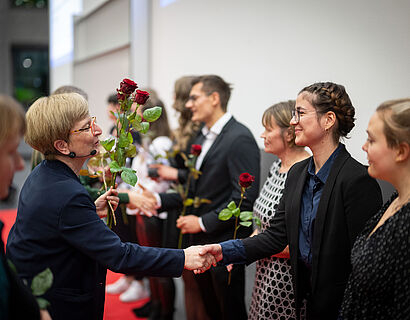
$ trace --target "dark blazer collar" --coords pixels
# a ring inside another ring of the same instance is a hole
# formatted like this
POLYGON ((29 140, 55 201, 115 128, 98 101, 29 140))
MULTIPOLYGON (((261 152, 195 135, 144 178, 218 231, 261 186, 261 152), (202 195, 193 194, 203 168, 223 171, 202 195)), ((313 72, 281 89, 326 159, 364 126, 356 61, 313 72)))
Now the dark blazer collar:
POLYGON ((69 177, 75 178, 76 180, 80 181, 78 177, 72 169, 63 162, 58 160, 45 160, 40 164, 48 168, 50 168, 54 170, 57 170, 59 173, 69 177))
POLYGON ((324 229, 324 225, 325 221, 330 198, 339 173, 345 162, 351 157, 349 153, 343 144, 340 144, 340 149, 339 153, 335 159, 325 184, 318 208, 315 221, 315 229, 313 237, 312 260, 312 281, 313 291, 315 288, 315 284, 317 276, 317 270, 316 266, 318 262, 320 252, 320 248, 324 229))
POLYGON ((225 125, 220 133, 216 138, 210 149, 209 149, 202 162, 201 166, 199 170, 201 170, 204 165, 209 158, 215 150, 219 144, 222 140, 225 133, 237 122, 234 118, 233 115, 231 118, 225 125))

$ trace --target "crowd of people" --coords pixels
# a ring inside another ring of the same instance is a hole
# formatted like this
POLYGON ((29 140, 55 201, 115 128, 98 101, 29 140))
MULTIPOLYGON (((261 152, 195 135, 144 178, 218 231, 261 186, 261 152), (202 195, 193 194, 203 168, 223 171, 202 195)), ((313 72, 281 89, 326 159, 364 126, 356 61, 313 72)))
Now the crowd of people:
MULTIPOLYGON (((227 112, 232 86, 217 75, 183 76, 176 81, 174 108, 178 114, 178 128, 171 132, 165 111, 148 136, 133 134, 138 156, 127 159, 127 166, 138 172, 139 184, 132 188, 123 184, 102 192, 96 188, 101 181, 84 181, 79 174, 87 161, 99 153, 102 131, 95 118, 90 116, 86 95, 71 86, 35 101, 25 115, 19 105, 10 97, 0 96, 0 197, 7 196, 14 172, 24 167, 17 149, 21 136, 36 151, 39 161, 25 182, 19 197, 17 217, 8 237, 6 255, 1 247, 0 274, 0 319, 103 319, 105 293, 122 293, 122 302, 150 296, 150 303, 134 311, 137 316, 153 319, 173 319, 175 291, 172 277, 183 277, 187 319, 336 319, 408 319, 410 311, 410 98, 387 101, 380 105, 370 119, 367 130, 368 138, 361 149, 368 155, 368 167, 352 158, 343 143, 355 125, 355 109, 344 86, 330 82, 315 83, 300 90, 295 99, 270 105, 262 115, 264 151, 277 156, 260 190, 260 151, 250 130, 227 112), (217 216, 232 201, 241 203, 241 211, 252 211, 261 221, 261 227, 236 229, 234 217, 225 222, 217 216), (46 309, 40 309, 29 290, 33 276, 50 267, 54 278, 51 288, 42 296, 50 302, 46 309), (256 273, 249 311, 245 304, 245 265, 256 261, 256 273), (186 160, 193 144, 202 146, 194 167, 200 172, 198 179, 192 179, 186 160), (119 225, 111 231, 104 222, 108 202, 116 209, 119 225), (376 179, 387 181, 395 187, 395 193, 383 206, 381 189, 376 179), (245 171, 256 179, 243 198, 238 178, 245 171), (180 216, 186 198, 173 190, 185 185, 190 199, 207 199, 186 207, 186 214, 180 216), (106 269, 124 273, 124 277, 106 288, 106 269), (178 248, 178 233, 183 234, 183 249, 178 248), (7 258, 15 265, 16 274, 9 268, 7 258), (143 277, 149 277, 149 289, 144 287, 143 277)), ((115 94, 108 99, 109 116, 120 111, 115 94)), ((153 89, 147 89, 152 95, 145 108, 163 104, 153 89)))

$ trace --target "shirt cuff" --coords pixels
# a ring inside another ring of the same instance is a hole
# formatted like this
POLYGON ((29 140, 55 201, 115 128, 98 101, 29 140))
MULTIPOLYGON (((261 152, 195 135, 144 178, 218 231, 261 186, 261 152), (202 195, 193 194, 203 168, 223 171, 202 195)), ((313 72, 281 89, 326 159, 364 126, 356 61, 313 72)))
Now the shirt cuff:
POLYGON ((230 240, 220 243, 220 244, 222 248, 223 258, 221 262, 222 264, 227 265, 233 263, 240 264, 244 264, 246 261, 246 253, 245 249, 241 240, 230 240))
POLYGON ((205 234, 206 230, 206 229, 203 223, 202 218, 203 217, 199 217, 198 221, 201 229, 205 234))
POLYGON ((159 208, 162 206, 162 202, 160 197, 159 194, 160 193, 154 192, 153 194, 155 198, 157 203, 156 207, 159 208))

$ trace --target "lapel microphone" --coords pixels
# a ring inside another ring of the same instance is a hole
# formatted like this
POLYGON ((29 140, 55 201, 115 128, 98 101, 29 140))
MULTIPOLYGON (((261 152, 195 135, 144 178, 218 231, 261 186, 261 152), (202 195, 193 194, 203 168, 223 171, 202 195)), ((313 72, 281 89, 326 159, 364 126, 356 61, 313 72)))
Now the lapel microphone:
POLYGON ((77 156, 75 152, 71 152, 67 155, 68 157, 73 159, 74 158, 82 158, 87 157, 91 155, 93 156, 94 155, 97 153, 97 150, 92 150, 88 155, 78 156, 77 156))

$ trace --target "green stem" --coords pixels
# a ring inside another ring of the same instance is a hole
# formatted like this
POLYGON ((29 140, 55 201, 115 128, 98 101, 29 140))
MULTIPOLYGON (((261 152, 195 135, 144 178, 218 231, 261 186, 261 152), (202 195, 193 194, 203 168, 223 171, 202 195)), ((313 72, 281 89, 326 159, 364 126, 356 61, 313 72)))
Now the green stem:
MULTIPOLYGON (((181 213, 180 216, 185 216, 186 210, 186 206, 185 202, 188 196, 188 193, 191 179, 192 175, 192 173, 190 170, 188 177, 187 183, 183 198, 183 208, 181 213)), ((179 233, 178 245, 178 249, 181 249, 182 247, 182 243, 183 235, 181 231, 179 233)))
MULTIPOLYGON (((233 239, 236 239, 238 227, 238 216, 236 216, 235 219, 235 227, 234 232, 233 239)), ((240 209, 242 203, 244 198, 244 193, 242 188, 241 191, 241 196, 240 201, 238 207, 240 209)), ((228 285, 230 285, 231 281, 231 271, 229 271, 228 281, 228 285)))

